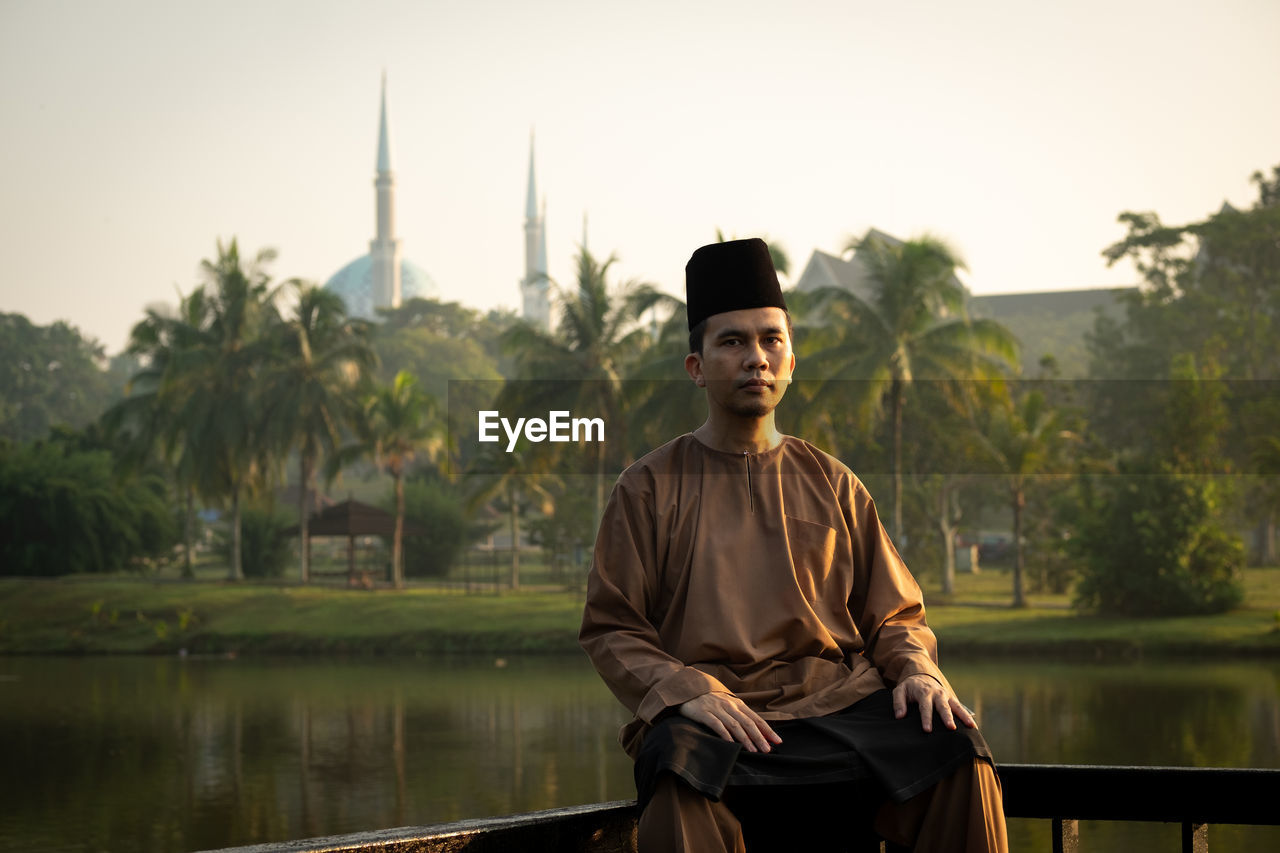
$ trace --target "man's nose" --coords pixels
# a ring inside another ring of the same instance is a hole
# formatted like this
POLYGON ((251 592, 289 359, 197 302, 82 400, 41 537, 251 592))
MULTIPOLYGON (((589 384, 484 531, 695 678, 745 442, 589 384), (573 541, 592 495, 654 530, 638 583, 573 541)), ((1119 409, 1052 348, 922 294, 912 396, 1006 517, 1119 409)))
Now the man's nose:
POLYGON ((747 345, 744 355, 744 362, 747 367, 752 368, 763 366, 767 366, 768 362, 766 354, 763 347, 757 342, 753 342, 747 345))

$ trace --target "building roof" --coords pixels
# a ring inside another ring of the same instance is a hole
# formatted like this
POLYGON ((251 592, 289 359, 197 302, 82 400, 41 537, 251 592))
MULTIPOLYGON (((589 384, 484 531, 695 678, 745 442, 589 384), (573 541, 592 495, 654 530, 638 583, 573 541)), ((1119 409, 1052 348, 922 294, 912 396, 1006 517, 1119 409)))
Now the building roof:
MULTIPOLYGON (((856 251, 847 259, 815 249, 799 278, 796 281, 796 290, 809 291, 831 286, 841 287, 852 292, 865 300, 870 298, 869 274, 864 263, 860 261, 856 251)), ((863 240, 876 239, 890 246, 898 246, 904 242, 900 239, 874 228, 869 228, 863 240)))
MULTIPOLYGON (((368 319, 377 319, 372 296, 373 259, 371 255, 366 254, 350 262, 332 276, 323 287, 338 294, 345 300, 349 315, 368 319)), ((401 284, 402 302, 415 298, 439 298, 439 287, 422 268, 408 259, 401 259, 401 284)))

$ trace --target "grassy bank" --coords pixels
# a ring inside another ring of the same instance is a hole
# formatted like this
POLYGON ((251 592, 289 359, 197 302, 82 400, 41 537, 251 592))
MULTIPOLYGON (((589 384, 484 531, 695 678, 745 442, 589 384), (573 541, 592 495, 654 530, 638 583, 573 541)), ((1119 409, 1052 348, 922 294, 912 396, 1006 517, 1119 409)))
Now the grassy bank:
MULTIPOLYGON (((577 653, 576 633, 581 611, 581 592, 546 591, 471 595, 438 587, 413 587, 403 592, 295 586, 79 577, 56 580, 0 579, 0 654, 120 653, 317 654, 406 654, 452 652, 517 653, 577 653)), ((960 578, 958 594, 947 604, 932 596, 928 614, 946 656, 1027 654, 1061 656, 1280 655, 1280 569, 1259 569, 1248 572, 1246 608, 1216 616, 1135 620, 1079 615, 1068 609, 1066 596, 1032 596, 1032 607, 1016 611, 1007 608, 1007 577, 996 572, 960 578)))

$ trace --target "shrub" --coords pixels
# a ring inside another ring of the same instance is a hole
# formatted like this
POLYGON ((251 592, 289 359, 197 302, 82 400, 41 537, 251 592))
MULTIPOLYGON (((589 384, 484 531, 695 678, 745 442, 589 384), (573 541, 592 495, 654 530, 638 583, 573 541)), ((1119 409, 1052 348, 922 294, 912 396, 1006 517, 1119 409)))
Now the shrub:
MULTIPOLYGON (((275 506, 273 502, 260 502, 248 501, 241 507, 241 551, 243 572, 246 578, 275 578, 283 576, 285 568, 292 556, 292 539, 283 532, 297 522, 286 510, 275 506)), ((231 533, 229 526, 219 532, 214 551, 229 563, 231 554, 231 533)), ((225 518, 229 525, 230 517, 228 513, 225 518)))
POLYGON ((1224 612, 1239 604, 1244 596, 1240 576, 1244 561, 1243 544, 1224 530, 1219 520, 1221 497, 1219 488, 1211 478, 1174 472, 1167 464, 1129 467, 1118 477, 1109 477, 1087 496, 1072 546, 1082 561, 1081 578, 1076 590, 1076 604, 1103 612, 1130 615, 1168 615, 1224 612))
MULTIPOLYGON (((449 484, 439 480, 415 479, 405 482, 406 522, 415 525, 424 532, 418 535, 404 537, 405 572, 407 577, 444 577, 457 561, 463 549, 472 539, 462 505, 463 501, 449 484)), ((388 511, 394 512, 395 503, 393 495, 389 500, 388 511)))
POLYGON ((27 446, 0 441, 0 574, 50 576, 81 572, 110 572, 142 568, 169 555, 179 538, 164 480, 155 474, 117 471, 107 450, 80 450, 63 441, 38 442, 27 446))

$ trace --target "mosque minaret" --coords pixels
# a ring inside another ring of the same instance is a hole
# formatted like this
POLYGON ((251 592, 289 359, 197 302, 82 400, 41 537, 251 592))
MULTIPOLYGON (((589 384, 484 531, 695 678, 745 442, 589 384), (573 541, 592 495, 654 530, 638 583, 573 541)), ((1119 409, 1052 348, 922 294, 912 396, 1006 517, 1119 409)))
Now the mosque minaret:
MULTIPOLYGON (((369 243, 369 251, 346 265, 326 282, 325 288, 341 295, 351 315, 376 321, 380 309, 395 309, 413 298, 438 298, 440 290, 424 270, 404 256, 402 242, 395 234, 395 178, 391 168, 386 86, 386 74, 382 77, 375 177, 375 236, 369 243)), ((525 271, 520 283, 523 319, 545 332, 551 329, 550 284, 547 271, 546 201, 537 197, 534 138, 531 132, 525 219, 525 271)))
POLYGON ((430 298, 438 295, 438 288, 424 270, 403 256, 402 243, 395 235, 395 181, 390 162, 385 73, 382 80, 376 170, 374 179, 375 195, 375 235, 369 244, 369 252, 346 265, 325 284, 326 288, 341 294, 351 315, 372 319, 377 319, 377 309, 398 309, 405 300, 417 297, 430 298))
POLYGON ((544 331, 550 331, 550 319, 549 280, 547 276, 547 267, 545 198, 540 211, 537 197, 535 175, 534 140, 531 133, 525 224, 525 275, 521 282, 522 306, 522 316, 525 321, 544 331))
POLYGON ((370 243, 370 253, 372 260, 372 294, 375 307, 384 308, 399 308, 402 302, 401 242, 394 237, 394 197, 395 183, 390 164, 386 101, 386 81, 384 73, 382 81, 378 151, 375 182, 376 192, 376 236, 370 243))

